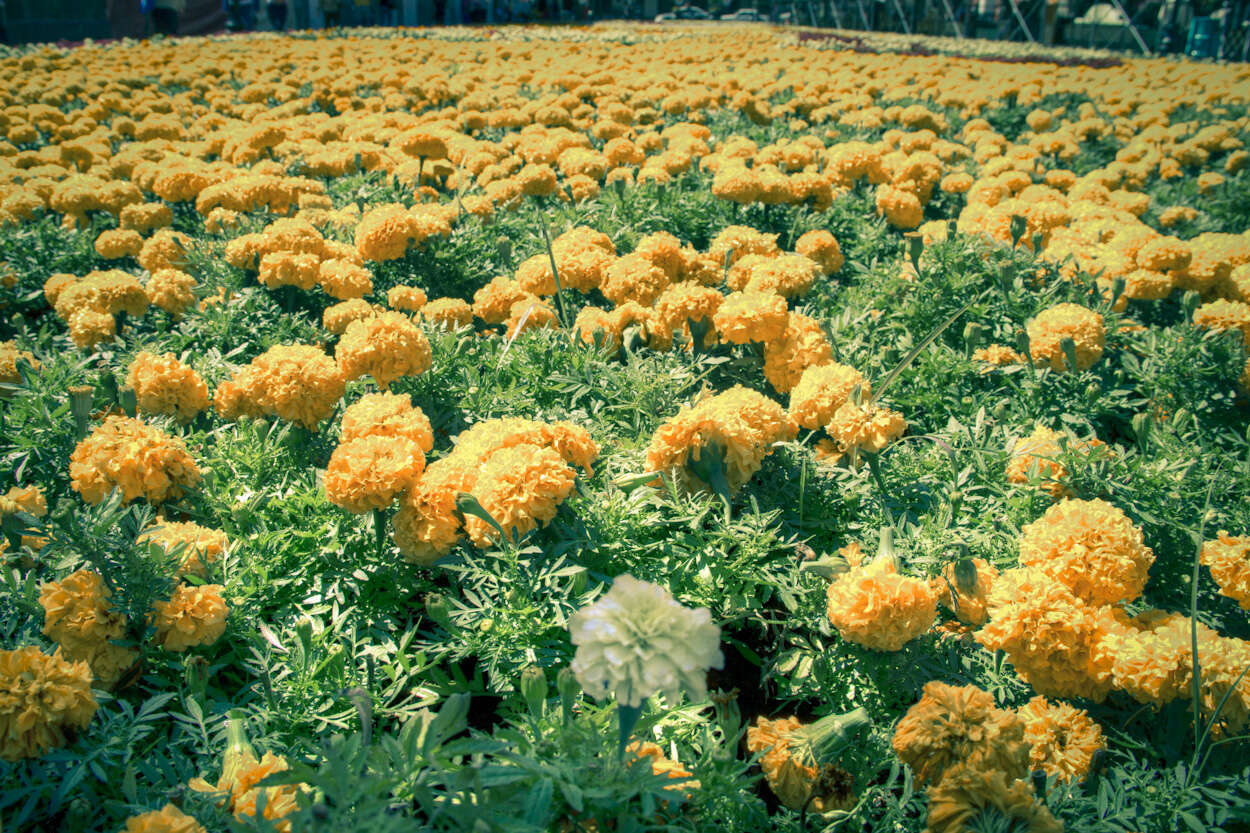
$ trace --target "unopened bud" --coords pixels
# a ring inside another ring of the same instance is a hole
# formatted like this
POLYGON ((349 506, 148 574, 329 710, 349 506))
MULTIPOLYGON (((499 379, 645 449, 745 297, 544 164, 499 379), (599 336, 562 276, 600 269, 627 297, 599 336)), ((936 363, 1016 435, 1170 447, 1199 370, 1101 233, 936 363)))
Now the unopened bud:
POLYGON ((546 701, 549 689, 544 669, 536 665, 529 665, 521 672, 520 689, 532 716, 541 717, 545 709, 546 701))

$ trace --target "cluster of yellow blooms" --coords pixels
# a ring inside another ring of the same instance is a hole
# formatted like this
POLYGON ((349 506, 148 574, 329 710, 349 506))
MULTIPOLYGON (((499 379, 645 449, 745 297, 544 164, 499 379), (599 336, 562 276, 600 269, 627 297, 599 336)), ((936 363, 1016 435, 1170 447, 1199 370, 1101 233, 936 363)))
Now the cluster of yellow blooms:
POLYGON ((381 393, 366 395, 346 409, 343 416, 340 443, 332 453, 324 478, 327 500, 357 514, 387 507, 415 486, 425 467, 425 455, 433 450, 433 436, 429 421, 423 412, 412 404, 407 395, 381 393))
POLYGON ((69 470, 72 486, 88 503, 101 503, 115 489, 120 490, 123 502, 127 503, 142 498, 153 504, 180 497, 188 489, 195 487, 200 482, 201 472, 179 438, 169 436, 157 428, 130 417, 110 415, 76 446, 71 456, 69 470))
POLYGON ((572 465, 581 467, 589 474, 600 449, 586 430, 566 422, 550 424, 507 417, 478 423, 460 435, 451 453, 428 466, 402 501, 394 522, 394 539, 408 560, 427 566, 448 553, 466 533, 477 547, 488 546, 496 532, 478 516, 462 517, 456 504, 458 494, 470 493, 509 536, 521 535, 553 519, 560 503, 572 492, 575 475, 572 465))

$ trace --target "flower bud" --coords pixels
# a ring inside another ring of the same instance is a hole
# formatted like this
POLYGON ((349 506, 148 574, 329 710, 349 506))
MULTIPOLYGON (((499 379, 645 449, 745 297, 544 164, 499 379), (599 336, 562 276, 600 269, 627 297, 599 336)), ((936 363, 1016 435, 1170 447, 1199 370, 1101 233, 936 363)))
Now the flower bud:
POLYGON ((529 665, 521 672, 520 689, 531 714, 536 717, 541 717, 545 709, 548 692, 548 685, 545 672, 542 668, 536 665, 529 665))
POLYGON ((563 719, 566 723, 571 720, 573 708, 581 691, 581 686, 571 668, 566 667, 557 672, 556 685, 561 701, 563 719))
POLYGON ((79 441, 86 436, 88 429, 94 389, 90 386, 73 386, 69 388, 71 412, 75 423, 76 437, 79 441))

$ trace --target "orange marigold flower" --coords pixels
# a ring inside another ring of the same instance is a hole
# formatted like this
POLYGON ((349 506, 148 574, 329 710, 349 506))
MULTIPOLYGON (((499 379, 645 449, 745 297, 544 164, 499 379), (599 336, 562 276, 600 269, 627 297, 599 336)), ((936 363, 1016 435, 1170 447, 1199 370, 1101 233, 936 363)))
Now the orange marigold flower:
POLYGON ((475 292, 473 302, 473 314, 488 324, 502 324, 507 320, 515 303, 524 300, 531 295, 514 280, 506 276, 497 276, 484 286, 475 292))
POLYGON ((1094 755, 1098 750, 1107 748, 1100 726, 1084 711, 1064 703, 1051 703, 1041 696, 1036 696, 1016 712, 1024 724, 1024 737, 1029 746, 1029 770, 1034 771, 1039 769, 1062 780, 1081 780, 1088 772, 1094 755))
POLYGON ((1143 591, 1154 556, 1150 548, 1144 545, 1142 532, 1117 508, 1101 500, 1066 499, 1049 508, 1042 518, 1023 527, 1020 542, 1020 565, 1026 567, 1034 567, 1061 584, 1089 605, 1108 605, 1135 600, 1143 591))
POLYGON ((122 833, 207 833, 207 829, 193 817, 185 814, 173 804, 166 804, 162 809, 131 816, 126 821, 126 825, 122 833))
POLYGON ((336 347, 335 358, 346 380, 352 380, 366 374, 371 374, 385 391, 393 381, 403 376, 423 373, 430 367, 432 356, 430 345, 423 332, 407 316, 397 312, 386 312, 350 323, 336 347))
POLYGON ((766 343, 780 340, 785 333, 789 320, 789 312, 785 298, 775 293, 751 291, 747 292, 733 292, 726 296, 713 317, 713 322, 721 338, 730 343, 745 344, 751 341, 766 343))
POLYGON ((1034 361, 1049 365, 1053 370, 1060 371, 1069 370, 1067 358, 1061 344, 1064 339, 1071 339, 1075 348, 1076 370, 1087 370, 1102 356, 1105 344, 1105 326, 1101 315, 1079 305, 1070 303, 1060 303, 1043 311, 1027 323, 1026 328, 1030 343, 1029 350, 1034 361))
POLYGON ((120 489, 124 504, 142 497, 153 504, 180 497, 185 490, 198 484, 201 473, 182 441, 136 419, 115 415, 109 417, 77 445, 70 458, 71 486, 89 503, 101 503, 114 488, 120 489))
POLYGON ((427 302, 427 294, 418 287, 403 285, 397 285, 387 290, 387 304, 391 309, 406 312, 418 312, 427 302))
POLYGON ((39 368, 39 363, 31 352, 18 349, 16 341, 0 341, 0 383, 18 383, 22 380, 17 365, 18 361, 23 361, 33 369, 39 368))
POLYGON ((1219 299, 1199 306, 1193 313, 1194 325, 1205 329, 1222 330, 1234 330, 1240 333, 1245 344, 1250 344, 1250 303, 1232 300, 1219 299))
POLYGON ((736 289, 740 288, 748 291, 774 292, 788 298, 805 295, 814 283, 818 274, 819 268, 816 262, 802 255, 790 255, 784 254, 773 258, 769 258, 753 263, 747 272, 745 286, 735 286, 731 276, 730 287, 736 289))
POLYGON ((828 433, 846 449, 878 454, 892 442, 902 436, 906 429, 906 421, 902 414, 871 402, 859 404, 847 399, 834 413, 827 427, 828 433))
POLYGON ((324 484, 327 500, 356 514, 387 507, 400 495, 411 489, 424 468, 424 454, 416 442, 404 436, 366 436, 344 442, 337 446, 332 454, 324 476, 324 484))
POLYGON ((698 781, 690 780, 693 774, 678 761, 668 758, 657 743, 643 741, 635 741, 626 747, 625 754, 640 759, 649 759, 649 764, 653 775, 666 777, 673 780, 684 780, 683 784, 666 786, 666 789, 681 791, 688 795, 700 786, 698 781))
POLYGON ((898 574, 892 559, 878 559, 865 565, 857 565, 834 579, 827 592, 827 615, 843 639, 877 651, 896 651, 928 630, 937 615, 937 595, 926 581, 898 574))
POLYGON ((108 313, 84 308, 73 311, 67 320, 70 337, 74 344, 81 349, 88 350, 98 344, 112 339, 116 332, 116 318, 108 313))
MULTIPOLYGON (((724 296, 716 289, 689 282, 683 282, 670 285, 655 303, 655 310, 658 317, 669 330, 677 330, 688 329, 688 321, 705 321, 712 324, 715 314, 724 301, 724 296)), ((713 331, 709 331, 707 338, 711 343, 716 339, 713 331)))
POLYGON ((433 447, 433 435, 431 425, 428 418, 421 409, 412 405, 409 395, 384 392, 364 395, 344 411, 342 420, 340 442, 345 443, 368 436, 391 437, 404 437, 416 443, 422 452, 429 453, 433 447))
POLYGON ((80 569, 58 582, 45 582, 40 589, 39 602, 45 613, 45 622, 42 632, 68 652, 85 659, 100 645, 122 637, 126 623, 125 616, 112 607, 110 590, 104 585, 100 574, 92 570, 80 569))
POLYGON ((33 646, 12 650, 0 650, 0 758, 10 762, 41 756, 51 749, 66 746, 73 730, 85 728, 90 722, 98 706, 91 692, 92 672, 86 662, 69 662, 58 652, 50 656, 33 646))
POLYGON ((468 492, 476 481, 478 466, 477 460, 458 457, 454 454, 432 463, 401 502, 400 507, 393 520, 393 535, 396 543, 406 560, 427 567, 451 551, 460 538, 462 526, 456 503, 456 496, 462 492, 468 492))
POLYGON ((764 376, 779 393, 790 393, 808 367, 827 363, 832 360, 832 349, 824 330, 816 320, 803 314, 795 312, 789 315, 786 329, 778 339, 765 343, 764 358, 764 376))
POLYGON ((173 269, 161 269, 151 275, 144 290, 150 303, 164 310, 174 319, 178 319, 195 302, 195 289, 198 282, 189 274, 173 269))
POLYGON ((796 253, 807 257, 817 263, 823 275, 831 275, 841 270, 844 263, 844 257, 838 242, 830 232, 826 230, 820 229, 807 232, 798 238, 795 244, 796 253))
MULTIPOLYGON (((975 350, 972 355, 973 360, 995 366, 1002 366, 1022 363, 1024 359, 1017 351, 1004 345, 992 345, 975 350)), ((987 368, 981 372, 988 372, 987 368)))
POLYGON ((177 587, 168 601, 153 603, 153 620, 156 630, 155 638, 166 650, 180 652, 194 646, 211 645, 224 633, 229 609, 221 595, 222 586, 209 584, 196 586, 183 584, 177 587))
POLYGON ((991 650, 1003 650, 1017 671, 1038 693, 1052 697, 1085 697, 1100 702, 1111 688, 1109 664, 1094 651, 1107 628, 1106 622, 1067 588, 1037 569, 1015 568, 1004 572, 996 579, 986 598, 991 621, 976 633, 976 640, 991 650))
POLYGON ((1011 779, 1000 772, 961 764, 950 768, 941 783, 928 788, 929 810, 926 829, 928 833, 971 833, 973 821, 980 818, 998 818, 1001 829, 1021 830, 1030 833, 1063 833, 1063 823, 1055 819, 1045 805, 1038 802, 1028 781, 1011 779))
POLYGON ((554 309, 536 296, 530 296, 514 303, 511 309, 508 319, 504 322, 507 339, 515 338, 519 333, 527 330, 544 328, 559 329, 559 320, 554 309))
MULTIPOLYGON (((550 448, 529 444, 520 444, 498 450, 485 459, 474 485, 473 493, 483 507, 500 525, 509 538, 522 535, 535 528, 538 522, 547 523, 553 518, 559 505, 572 491, 576 474, 560 455, 550 448)), ((474 543, 480 547, 488 546, 496 534, 495 530, 479 517, 466 517, 465 528, 474 543)))
POLYGON ((776 242, 777 235, 762 233, 748 226, 733 225, 725 228, 714 237, 709 245, 708 252, 717 264, 724 264, 727 257, 731 266, 743 257, 750 254, 772 257, 779 255, 781 251, 776 242))
POLYGON ((692 471, 691 462, 700 460, 704 451, 716 447, 722 450, 726 475, 730 489, 738 489, 758 470, 776 442, 794 439, 796 428, 780 405, 757 392, 738 385, 723 393, 705 398, 692 407, 684 405, 679 413, 665 421, 657 430, 647 451, 647 466, 654 471, 668 473, 682 490, 708 489, 711 485, 705 483, 692 471))
POLYGON ((196 523, 162 520, 139 535, 138 541, 157 545, 167 552, 182 547, 182 561, 178 569, 177 576, 194 575, 200 578, 207 578, 208 572, 207 565, 215 563, 230 548, 230 541, 225 532, 204 527, 196 523))
POLYGON ((130 364, 126 382, 135 392, 139 411, 149 414, 173 415, 183 422, 189 421, 209 406, 208 389, 202 378, 191 368, 181 362, 170 353, 159 356, 142 350, 130 364))
POLYGON ((322 290, 334 298, 342 300, 359 299, 373 290, 372 275, 363 265, 344 258, 330 258, 320 262, 317 269, 317 278, 321 285, 322 290))
POLYGON ((997 708, 992 695, 974 686, 953 686, 937 681, 925 683, 921 699, 898 721, 892 740, 893 748, 901 760, 911 766, 920 784, 939 784, 952 767, 962 764, 978 770, 999 772, 1011 780, 1024 777, 1028 773, 1029 747, 1025 740, 1025 723, 1012 711, 997 708))
POLYGON ((362 298, 353 298, 331 306, 326 309, 323 314, 323 326, 331 332, 337 335, 342 335, 350 324, 356 321, 371 317, 384 311, 381 307, 366 301, 362 298))
POLYGON ((606 270, 604 279, 600 288, 604 296, 615 305, 622 305, 629 301, 633 301, 645 306, 652 305, 671 282, 665 270, 640 254, 630 254, 615 260, 606 270))
POLYGON ((94 243, 95 250, 102 258, 115 260, 127 257, 135 257, 141 252, 144 242, 140 232, 128 229, 119 228, 104 231, 96 239, 94 243))
POLYGON ((336 362, 315 345, 275 345, 236 373, 233 379, 220 385, 214 397, 214 406, 224 418, 233 419, 240 415, 269 415, 299 423, 309 430, 316 430, 319 423, 330 415, 345 390, 344 377, 336 362))
POLYGON ((802 760, 798 751, 792 749, 792 733, 806 727, 796 717, 788 717, 774 720, 759 716, 754 726, 748 728, 746 742, 748 751, 763 754, 760 765, 770 788, 784 806, 795 811, 808 807, 822 813, 852 807, 855 799, 849 784, 828 784, 821 778, 822 773, 813 760, 802 760), (813 797, 813 790, 822 789, 813 797))
POLYGON ((986 602, 987 595, 999 573, 995 567, 981 558, 969 559, 972 582, 966 582, 968 576, 957 566, 958 562, 952 561, 945 565, 940 576, 934 579, 932 583, 942 604, 956 613, 958 620, 968 625, 977 626, 983 625, 988 617, 986 602))
POLYGON ((1250 610, 1250 537, 1234 537, 1222 530, 1218 534, 1216 540, 1204 542, 1200 559, 1209 569, 1222 594, 1237 601, 1243 609, 1250 610))
POLYGON ((435 327, 446 330, 457 330, 472 326, 473 314, 472 307, 466 302, 457 298, 444 297, 432 300, 421 308, 421 317, 435 327))
POLYGON ((798 382, 791 391, 789 411, 791 417, 800 428, 815 429, 820 428, 830 423, 836 413, 848 400, 855 389, 860 388, 863 399, 871 399, 871 383, 853 368, 831 361, 824 364, 810 366, 803 371, 798 382))

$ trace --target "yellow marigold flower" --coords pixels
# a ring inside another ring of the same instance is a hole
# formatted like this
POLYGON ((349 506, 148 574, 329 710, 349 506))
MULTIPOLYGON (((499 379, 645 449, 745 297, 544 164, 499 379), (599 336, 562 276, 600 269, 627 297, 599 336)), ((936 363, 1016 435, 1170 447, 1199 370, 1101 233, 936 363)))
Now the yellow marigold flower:
POLYGON ((549 196, 555 193, 558 181, 556 173, 549 165, 531 163, 526 165, 515 175, 514 180, 520 188, 523 194, 529 196, 549 196))
POLYGON ((951 768, 961 764, 980 770, 997 771, 1012 780, 1023 777, 1028 773, 1029 747, 1025 740, 1025 723, 1012 711, 997 708, 992 695, 974 686, 952 686, 936 680, 925 684, 921 699, 909 709, 897 725, 892 740, 893 747, 900 759, 912 768, 919 784, 939 784, 951 768))
POLYGON ((884 216, 893 227, 905 230, 917 228, 923 220, 924 208, 918 196, 910 191, 891 185, 880 185, 876 192, 876 205, 878 213, 884 216))
POLYGON ((429 419, 420 408, 413 406, 409 394, 395 394, 384 392, 365 395, 345 409, 342 420, 340 442, 344 444, 365 437, 403 437, 415 442, 422 452, 429 453, 433 448, 434 439, 429 419))
POLYGON ((1020 542, 1020 565, 1034 567, 1066 587, 1085 603, 1092 605, 1108 605, 1136 600, 1144 588, 1154 556, 1150 548, 1144 545, 1142 533, 1119 509, 1101 500, 1078 500, 1066 499, 1051 507, 1042 518, 1023 527, 1020 542))
POLYGON ((796 428, 780 405, 759 393, 736 385, 726 392, 706 398, 692 407, 686 406, 657 429, 647 451, 647 465, 651 470, 668 473, 681 489, 690 490, 711 488, 691 470, 690 462, 701 460, 702 451, 715 446, 723 450, 727 480, 731 489, 737 490, 758 470, 776 442, 793 439, 796 428))
MULTIPOLYGON (((523 535, 536 527, 539 521, 546 525, 555 515, 558 506, 572 491, 576 474, 556 451, 538 445, 520 444, 498 450, 485 460, 474 484, 473 493, 480 503, 500 525, 508 537, 523 535)), ((465 528, 474 544, 480 547, 487 547, 498 533, 479 517, 466 517, 465 528)))
POLYGON ((90 273, 82 279, 68 284, 57 292, 54 309, 58 316, 69 323, 74 313, 88 310, 112 316, 124 311, 133 316, 142 316, 147 309, 148 299, 143 287, 135 276, 119 270, 110 270, 90 273))
MULTIPOLYGON (((550 296, 555 295, 557 290, 556 281, 551 269, 549 256, 545 252, 532 256, 521 262, 516 271, 515 276, 516 283, 525 291, 531 294, 539 296, 550 296)), ((562 282, 564 276, 560 274, 562 282)))
POLYGON ((1135 257, 1136 264, 1139 268, 1156 272, 1164 272, 1186 269, 1189 265, 1192 255, 1188 245, 1176 237, 1162 236, 1149 241, 1138 250, 1135 257))
POLYGON ((803 371, 798 382, 791 391, 789 411, 791 417, 800 428, 817 429, 828 424, 842 405, 847 402, 856 387, 860 388, 863 399, 871 399, 871 384, 854 368, 831 361, 824 364, 810 366, 803 371))
POLYGON ((207 565, 215 563, 231 545, 225 532, 204 527, 192 522, 179 522, 164 520, 142 532, 137 540, 157 545, 167 552, 180 546, 184 547, 181 564, 178 569, 177 576, 190 575, 206 578, 208 574, 207 565))
POLYGON ((680 240, 669 232, 661 231, 648 234, 639 239, 632 253, 646 260, 663 270, 669 281, 678 280, 685 265, 685 255, 680 240))
POLYGON ((373 316, 384 311, 381 307, 366 301, 362 298, 353 298, 328 307, 323 314, 323 326, 331 332, 337 335, 342 335, 351 323, 373 316))
POLYGON ((16 341, 0 341, 0 383, 18 383, 22 380, 17 365, 19 360, 27 363, 33 369, 39 368, 39 363, 31 352, 18 349, 16 341))
POLYGON ((685 779, 681 785, 667 785, 666 789, 680 791, 688 795, 700 786, 699 782, 691 780, 693 773, 687 769, 678 761, 668 758, 657 743, 643 741, 635 741, 626 747, 625 755, 640 759, 649 759, 652 775, 667 777, 673 780, 685 779))
POLYGON ((614 304, 620 306, 631 300, 645 306, 651 306, 671 282, 665 271, 642 255, 631 254, 617 259, 607 268, 603 282, 600 288, 604 296, 614 304))
POLYGON ((673 343, 673 332, 659 316, 656 310, 642 305, 636 301, 630 301, 615 308, 610 315, 612 329, 622 337, 630 327, 637 327, 644 342, 650 349, 660 352, 671 350, 673 343))
POLYGON ((1026 329, 1030 342, 1030 353, 1034 361, 1048 365, 1055 371, 1070 370, 1061 342, 1064 338, 1071 339, 1075 347, 1076 370, 1085 370, 1092 366, 1102 355, 1105 343, 1105 326, 1101 315, 1079 305, 1070 303, 1060 303, 1043 311, 1026 323, 1026 329))
POLYGON ((337 446, 331 456, 324 477, 325 494, 329 501, 356 514, 387 507, 400 495, 412 488, 424 468, 424 454, 416 442, 404 436, 366 436, 344 442, 337 446))
POLYGON ((222 585, 201 585, 195 586, 182 584, 175 589, 169 601, 153 603, 153 622, 156 628, 156 639, 166 650, 180 652, 195 646, 212 644, 225 632, 228 607, 221 595, 222 585))
POLYGON ((748 204, 759 200, 761 195, 761 185, 759 176, 755 169, 746 167, 745 163, 735 160, 730 163, 720 165, 715 172, 711 189, 714 196, 739 204, 748 204))
POLYGON ((751 227, 735 225, 725 228, 714 237, 709 245, 708 252, 718 265, 724 264, 728 256, 730 266, 745 256, 750 254, 772 257, 779 255, 781 251, 776 242, 777 235, 762 233, 751 227))
POLYGON ((363 265, 344 258, 332 258, 321 261, 318 267, 318 279, 323 290, 333 298, 344 300, 359 299, 373 290, 372 275, 363 265))
POLYGON ((177 319, 195 302, 195 290, 197 283, 193 277, 183 272, 172 269, 161 269, 151 275, 145 288, 148 299, 150 303, 166 311, 172 317, 177 319))
MULTIPOLYGON (((971 356, 974 361, 982 362, 992 366, 1002 366, 1022 363, 1024 359, 1017 351, 1004 345, 991 345, 987 347, 975 350, 971 356)), ((982 372, 988 372, 989 369, 983 369, 982 372)))
POLYGON ((135 257, 141 252, 144 242, 140 232, 128 229, 119 228, 104 231, 96 239, 94 243, 95 251, 104 259, 121 259, 127 257, 135 257))
POLYGON ((475 292, 473 302, 473 314, 488 324, 502 324, 508 319, 514 304, 531 296, 512 278, 505 276, 497 276, 484 286, 475 292))
POLYGON ((71 574, 59 582, 47 582, 41 587, 39 601, 45 612, 45 623, 42 632, 68 652, 85 658, 99 645, 121 637, 125 628, 125 617, 114 609, 110 601, 111 593, 104 585, 100 574, 83 568, 71 574))
POLYGON ((1243 671, 1250 663, 1250 641, 1239 639, 1221 637, 1209 630, 1204 636, 1201 632, 1199 648, 1202 682, 1200 697, 1203 715, 1208 719, 1214 717, 1216 709, 1222 701, 1224 706, 1219 715, 1219 722, 1212 733, 1217 736, 1230 736, 1243 733, 1250 725, 1250 675, 1242 676, 1243 671))
POLYGON ((374 261, 386 261, 403 257, 409 248, 421 245, 432 236, 448 236, 451 230, 450 223, 445 217, 428 212, 410 211, 400 204, 389 204, 375 207, 363 216, 355 231, 355 244, 362 258, 374 261))
POLYGON ((236 373, 233 379, 220 385, 214 397, 214 406, 224 418, 233 419, 240 415, 269 415, 299 423, 310 430, 316 430, 319 422, 328 417, 343 394, 345 387, 343 375, 335 361, 314 345, 275 345, 236 373))
POLYGON ((1123 298, 1138 300, 1159 300, 1167 298, 1176 287, 1175 279, 1171 273, 1152 271, 1145 269, 1136 269, 1123 275, 1124 283, 1123 298))
POLYGON ((1187 206, 1174 206, 1164 209, 1159 216, 1159 224, 1165 228, 1169 228, 1182 222, 1188 222, 1194 220, 1198 216, 1198 212, 1194 208, 1187 206))
POLYGON ((86 308, 76 310, 70 314, 68 321, 69 335, 74 344, 81 349, 90 349, 98 344, 112 339, 116 333, 116 321, 113 315, 106 312, 99 312, 86 308))
POLYGON ((403 376, 420 374, 429 369, 432 358, 431 348, 423 332, 407 316, 397 312, 385 312, 372 317, 356 321, 348 325, 336 348, 335 357, 345 379, 352 380, 366 374, 372 375, 382 389, 386 390, 393 381, 403 376))
POLYGON ((387 304, 391 309, 406 312, 418 312, 428 301, 425 291, 417 287, 402 285, 397 285, 387 290, 387 304))
POLYGON ((1250 303, 1232 300, 1219 299, 1199 306, 1193 313, 1194 325, 1205 329, 1222 330, 1232 329, 1240 332, 1244 343, 1250 344, 1250 303))
MULTIPOLYGON (((656 301, 655 310, 659 320, 670 330, 688 330, 688 321, 705 321, 709 324, 713 322, 715 314, 725 299, 717 289, 687 282, 670 285, 656 301)), ((706 337, 709 344, 715 342, 715 332, 710 330, 706 337)))
POLYGON ((855 800, 849 784, 830 785, 821 780, 821 770, 812 762, 803 762, 791 748, 791 734, 805 726, 795 716, 773 720, 759 716, 754 726, 748 728, 746 742, 748 751, 752 753, 764 753, 760 765, 770 788, 785 807, 798 812, 806 807, 822 813, 852 807, 855 800), (813 791, 821 787, 827 788, 813 797, 813 791), (828 789, 831 785, 840 789, 828 789))
MULTIPOLYGON (((1130 619, 1117 609, 1105 609, 1099 617, 1102 630, 1095 647, 1095 662, 1107 667, 1113 687, 1124 691, 1139 702, 1162 705, 1189 694, 1192 675, 1191 624, 1188 617, 1151 610, 1130 619)), ((1216 633, 1198 623, 1200 646, 1204 646, 1216 633)))
POLYGON ((456 438, 455 456, 465 461, 481 462, 500 449, 525 444, 538 445, 552 448, 567 462, 582 469, 588 474, 592 473, 591 465, 601 451, 587 430, 569 422, 546 423, 517 418, 490 419, 476 424, 456 438))
POLYGON ((32 485, 27 487, 13 487, 0 498, 0 517, 18 511, 23 511, 38 518, 46 516, 48 511, 46 498, 40 487, 32 485))
POLYGON ((74 275, 65 273, 55 273, 47 278, 43 285, 43 289, 44 295, 49 305, 55 309, 59 296, 64 290, 78 282, 79 278, 74 275))
POLYGON ((775 293, 750 291, 746 292, 733 292, 726 296, 713 317, 713 322, 721 338, 730 343, 745 344, 751 341, 766 343, 780 340, 786 331, 789 320, 789 312, 785 298, 775 293))
POLYGON ((982 559, 976 558, 970 560, 975 578, 971 585, 961 583, 957 562, 951 561, 943 569, 941 575, 931 581, 941 604, 955 612, 959 621, 972 626, 979 626, 985 623, 988 617, 986 602, 987 595, 999 573, 995 567, 982 559))
POLYGON ((730 282, 731 288, 740 288, 749 291, 759 291, 774 292, 788 298, 805 295, 814 283, 820 269, 816 262, 802 255, 788 255, 784 254, 754 263, 748 271, 745 285, 736 287, 730 282))
POLYGON ((1250 537, 1233 537, 1221 529, 1216 540, 1204 542, 1200 561, 1210 569, 1213 578, 1220 589, 1220 593, 1237 601, 1243 609, 1250 610, 1250 537))
POLYGON ((318 254, 310 252, 301 252, 276 251, 265 253, 260 260, 258 275, 258 281, 267 288, 274 289, 283 286, 293 286, 305 290, 312 290, 319 280, 321 259, 318 254))
POLYGON ((238 819, 256 818, 258 806, 264 798, 263 817, 284 833, 290 833, 290 822, 284 818, 297 809, 297 796, 306 789, 302 783, 267 787, 257 785, 271 775, 288 770, 289 766, 285 758, 266 751, 259 761, 240 728, 232 722, 227 729, 227 738, 230 745, 224 756, 222 774, 215 785, 199 777, 191 779, 188 786, 198 792, 221 795, 226 808, 238 819))
POLYGON ((856 450, 872 453, 879 453, 892 442, 900 437, 906 429, 906 421, 901 413, 880 406, 870 401, 861 405, 849 400, 838 407, 827 426, 828 433, 847 450, 856 450))
POLYGON ((191 238, 184 234, 168 229, 161 229, 145 242, 137 258, 142 267, 152 273, 162 269, 172 269, 185 270, 187 266, 187 252, 191 245, 191 238))
POLYGON ((101 503, 115 487, 121 491, 123 502, 128 503, 141 497, 154 504, 180 497, 185 489, 194 487, 200 480, 201 473, 182 441, 136 419, 115 415, 109 417, 77 445, 70 459, 71 486, 89 503, 101 503))
POLYGON ((1069 474, 1063 464, 1056 459, 1063 452, 1060 443, 1061 434, 1038 424, 1030 435, 1015 442, 1006 471, 1007 482, 1020 485, 1028 484, 1032 479, 1031 474, 1035 469, 1037 477, 1043 482, 1043 488, 1056 498, 1072 494, 1062 481, 1069 474))
POLYGON ((595 343, 596 332, 598 333, 604 348, 613 352, 619 350, 621 345, 621 333, 616 330, 616 316, 598 307, 588 305, 580 309, 574 322, 573 329, 578 339, 585 344, 591 345, 595 343))
POLYGON ((1106 631, 1106 623, 1088 606, 1062 585, 1036 569, 1018 568, 1002 572, 986 596, 991 621, 976 634, 976 639, 990 650, 1003 650, 1017 671, 1038 693, 1051 697, 1085 697, 1100 702, 1110 689, 1109 664, 1095 654, 1095 648, 1106 631))
POLYGON ((898 574, 891 559, 878 559, 866 565, 857 565, 834 579, 827 592, 827 615, 843 639, 877 651, 898 651, 905 644, 928 630, 937 615, 937 595, 925 581, 898 574))
POLYGON ((91 692, 92 672, 86 662, 68 662, 58 652, 49 656, 33 646, 11 650, 0 650, 0 758, 11 762, 41 756, 49 750, 67 745, 71 732, 88 726, 97 708, 97 704, 91 692))
POLYGON ((471 490, 477 478, 478 463, 476 459, 467 460, 452 453, 452 455, 432 463, 410 491, 401 501, 400 508, 393 520, 393 535, 396 543, 407 561, 428 567, 452 550, 460 538, 462 527, 456 504, 457 494, 471 490))
POLYGON ((787 393, 792 390, 808 367, 827 363, 832 360, 832 348, 820 324, 814 319, 800 313, 790 313, 786 329, 780 338, 765 343, 764 358, 764 373, 767 380, 779 393, 787 393))
POLYGON ((838 242, 831 233, 822 229, 807 232, 798 238, 795 244, 795 250, 797 254, 805 256, 817 264, 824 275, 830 275, 840 271, 844 263, 844 257, 838 242))
POLYGON ((444 297, 432 300, 421 308, 421 317, 435 327, 446 330, 458 330, 472 326, 473 314, 472 307, 466 302, 457 298, 444 297))
POLYGON ((929 811, 927 819, 927 833, 972 833, 974 820, 985 818, 997 818, 1001 828, 1039 833, 1063 833, 1063 823, 1054 818, 1044 804, 1037 802, 1032 786, 1026 781, 1012 779, 995 770, 960 764, 949 769, 941 783, 929 788, 929 811))
POLYGON ((122 833, 207 833, 207 829, 193 817, 185 814, 173 804, 167 804, 160 810, 148 812, 129 817, 122 833))
POLYGON ((163 202, 151 202, 149 203, 136 203, 125 206, 119 214, 119 226, 124 229, 132 229, 140 233, 145 233, 153 230, 171 225, 173 221, 172 209, 163 202))
POLYGON ((528 330, 544 328, 559 329, 559 320, 555 311, 551 306, 536 296, 530 296, 514 303, 512 307, 508 318, 504 323, 507 338, 513 339, 521 332, 528 330))
POLYGON ((1063 703, 1051 703, 1041 696, 1036 696, 1016 712, 1024 724, 1024 737, 1030 748, 1029 759, 1029 771, 1042 770, 1063 780, 1081 780, 1088 772, 1094 755, 1098 750, 1107 748, 1100 726, 1084 711, 1063 703))
POLYGON ((207 387, 202 378, 191 368, 181 362, 170 353, 160 356, 144 351, 139 353, 131 363, 126 382, 135 392, 139 410, 148 414, 175 415, 181 422, 189 421, 202 411, 208 408, 209 400, 207 387))

